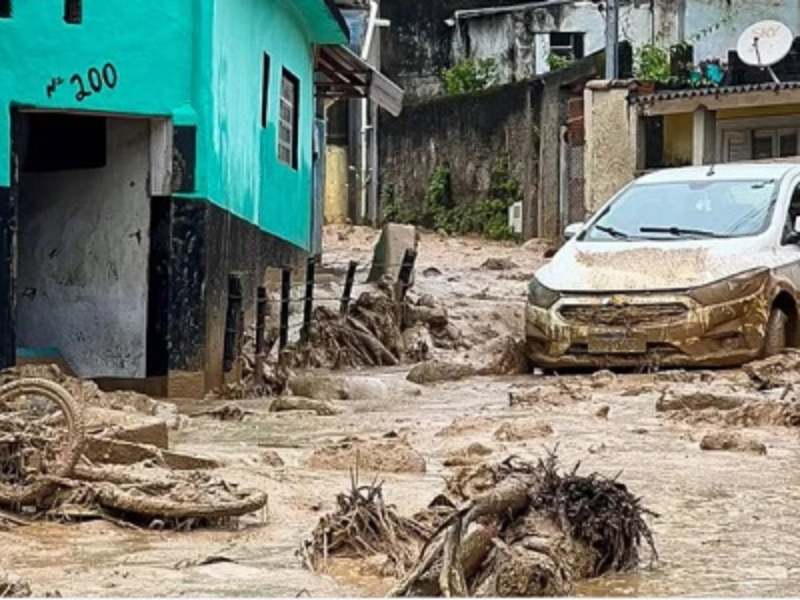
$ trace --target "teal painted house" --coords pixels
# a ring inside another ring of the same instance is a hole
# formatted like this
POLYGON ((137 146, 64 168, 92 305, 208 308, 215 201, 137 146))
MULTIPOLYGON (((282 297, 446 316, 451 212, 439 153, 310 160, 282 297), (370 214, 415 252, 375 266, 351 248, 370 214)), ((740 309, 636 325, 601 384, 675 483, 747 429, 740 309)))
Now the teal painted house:
POLYGON ((347 26, 331 0, 0 0, 0 311, 0 364, 57 357, 79 376, 140 386, 169 395, 198 395, 222 382, 226 308, 231 277, 241 282, 246 312, 268 268, 293 264, 313 249, 319 222, 320 97, 326 95, 367 96, 381 77, 346 51, 347 26))

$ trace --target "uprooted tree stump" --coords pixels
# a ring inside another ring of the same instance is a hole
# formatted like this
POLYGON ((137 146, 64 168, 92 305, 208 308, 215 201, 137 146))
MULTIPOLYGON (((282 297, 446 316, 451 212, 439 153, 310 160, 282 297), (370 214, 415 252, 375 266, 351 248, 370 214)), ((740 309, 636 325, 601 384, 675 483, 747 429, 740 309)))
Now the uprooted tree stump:
POLYGON ((638 565, 641 546, 645 543, 655 552, 652 535, 643 517, 649 513, 622 483, 595 474, 579 477, 577 469, 566 475, 559 473, 556 456, 552 453, 548 458, 535 464, 512 457, 490 468, 495 482, 488 490, 466 500, 440 528, 408 575, 391 590, 390 596, 442 595, 447 596, 552 596, 569 594, 576 581, 612 572, 630 570, 638 565))
MULTIPOLYGON (((435 527, 435 534, 426 537, 416 561, 406 564, 406 572, 390 591, 388 596, 558 596, 570 594, 576 582, 608 573, 631 570, 638 566, 643 545, 648 546, 656 558, 653 538, 644 518, 649 513, 622 483, 596 474, 579 476, 576 469, 567 474, 559 473, 556 456, 552 453, 547 459, 532 463, 513 457, 496 464, 484 464, 473 470, 482 481, 481 491, 470 496, 466 486, 451 486, 448 491, 462 503, 458 507, 446 496, 438 495, 429 509, 436 512, 431 520, 417 516, 411 521, 435 527)), ((313 542, 305 544, 306 555, 327 557, 341 554, 337 548, 350 547, 364 536, 362 531, 383 532, 378 541, 360 545, 358 556, 366 557, 372 548, 393 558, 398 565, 408 556, 409 535, 401 545, 379 518, 374 529, 362 527, 353 532, 354 510, 349 507, 322 521, 315 532, 313 542), (320 540, 333 531, 330 524, 332 518, 336 519, 337 545, 320 546, 320 540), (399 557, 397 547, 404 549, 399 557)), ((405 519, 404 530, 413 530, 413 525, 405 519)))

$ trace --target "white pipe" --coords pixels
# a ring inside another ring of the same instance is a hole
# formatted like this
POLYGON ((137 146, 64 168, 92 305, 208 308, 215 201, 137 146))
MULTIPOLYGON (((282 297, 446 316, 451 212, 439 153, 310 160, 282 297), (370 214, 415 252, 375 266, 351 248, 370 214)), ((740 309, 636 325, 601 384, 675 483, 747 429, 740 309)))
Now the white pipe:
MULTIPOLYGON (((360 191, 361 215, 362 219, 366 220, 368 215, 367 203, 368 189, 367 183, 368 169, 368 99, 364 98, 361 102, 361 153, 360 160, 361 172, 360 191)), ((379 6, 377 0, 371 0, 367 29, 361 53, 361 58, 367 62, 371 52, 376 24, 378 18, 379 6)))

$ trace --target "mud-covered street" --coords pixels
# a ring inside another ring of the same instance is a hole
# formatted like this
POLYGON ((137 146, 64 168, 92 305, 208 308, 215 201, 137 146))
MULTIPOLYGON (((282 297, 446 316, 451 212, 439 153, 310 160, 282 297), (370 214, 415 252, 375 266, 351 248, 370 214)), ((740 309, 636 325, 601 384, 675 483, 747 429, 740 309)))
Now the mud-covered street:
MULTIPOLYGON (((553 449, 567 470, 580 461, 580 472, 617 477, 658 517, 647 517, 658 553, 657 560, 644 551, 638 571, 577 582, 577 595, 698 595, 773 596, 793 594, 800 584, 800 554, 796 542, 799 526, 800 478, 796 467, 800 448, 796 425, 793 355, 785 355, 769 372, 750 369, 712 372, 594 373, 567 376, 472 374, 480 368, 428 384, 426 377, 407 377, 413 365, 347 370, 296 370, 289 384, 292 395, 324 402, 334 415, 302 410, 270 411, 274 398, 175 402, 186 417, 170 434, 170 450, 219 461, 215 473, 226 480, 268 494, 268 508, 215 527, 182 531, 89 518, 69 523, 7 518, 0 514, 0 541, 6 546, 0 565, 9 577, 27 581, 34 594, 142 596, 149 595, 293 596, 298 595, 384 595, 395 581, 381 575, 381 558, 360 560, 332 559, 325 574, 306 570, 298 552, 322 516, 336 509, 336 494, 351 488, 351 469, 358 464, 361 483, 384 480, 384 496, 403 516, 422 511, 458 470, 513 455, 537 460, 553 449), (240 408, 237 418, 222 419, 213 411, 229 404, 240 408)), ((544 260, 545 245, 533 241, 521 247, 468 238, 446 238, 422 233, 412 295, 430 295, 447 310, 449 326, 458 333, 456 343, 431 348, 431 358, 450 363, 480 360, 482 349, 492 353, 508 335, 520 338, 528 278, 544 260)), ((326 230, 324 261, 319 271, 336 273, 350 260, 370 261, 376 232, 343 226, 326 230)))

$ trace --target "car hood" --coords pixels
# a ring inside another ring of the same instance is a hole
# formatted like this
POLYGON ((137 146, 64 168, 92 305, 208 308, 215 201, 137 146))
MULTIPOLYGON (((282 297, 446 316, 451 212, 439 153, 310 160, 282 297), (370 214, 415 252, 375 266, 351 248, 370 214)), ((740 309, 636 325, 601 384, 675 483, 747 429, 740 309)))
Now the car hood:
POLYGON ((779 261, 777 252, 764 250, 761 245, 739 239, 695 242, 582 242, 570 241, 535 275, 541 283, 552 290, 564 292, 598 292, 668 290, 680 290, 705 285, 755 268, 776 266, 779 261))

